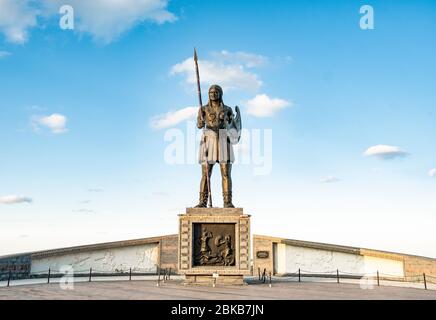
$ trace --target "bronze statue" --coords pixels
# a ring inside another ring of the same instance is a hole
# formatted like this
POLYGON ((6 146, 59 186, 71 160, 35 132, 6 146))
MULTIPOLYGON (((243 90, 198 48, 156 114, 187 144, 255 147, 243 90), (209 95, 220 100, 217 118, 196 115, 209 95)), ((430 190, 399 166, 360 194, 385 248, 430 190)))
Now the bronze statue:
POLYGON ((200 240, 201 240, 200 255, 200 263, 203 265, 207 264, 208 260, 213 257, 211 257, 211 251, 210 247, 208 243, 209 239, 213 237, 212 233, 203 228, 202 234, 200 240))
POLYGON ((209 198, 209 206, 212 207, 210 184, 210 179, 213 167, 215 163, 219 163, 222 179, 222 187, 224 208, 233 208, 232 197, 232 183, 231 174, 232 164, 234 161, 233 144, 239 142, 241 130, 241 118, 238 106, 235 107, 236 117, 231 108, 223 104, 223 91, 221 87, 217 85, 212 85, 209 89, 208 95, 209 99, 208 103, 203 106, 201 100, 200 84, 196 51, 194 52, 194 59, 196 64, 198 92, 199 96, 200 106, 197 119, 197 127, 203 130, 202 140, 200 145, 199 162, 202 166, 202 176, 200 184, 200 189, 199 204, 195 207, 207 207, 209 198))
POLYGON ((226 266, 233 265, 234 263, 234 257, 233 253, 231 237, 230 235, 226 235, 224 239, 218 238, 217 242, 217 246, 220 246, 224 245, 224 250, 223 248, 220 252, 220 259, 221 264, 226 266))

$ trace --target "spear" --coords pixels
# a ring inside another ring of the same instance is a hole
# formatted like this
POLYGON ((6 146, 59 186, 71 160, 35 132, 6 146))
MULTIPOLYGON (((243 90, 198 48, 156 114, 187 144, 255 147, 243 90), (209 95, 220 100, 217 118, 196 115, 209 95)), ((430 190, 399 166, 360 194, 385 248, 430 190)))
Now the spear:
MULTIPOLYGON (((201 117, 202 122, 204 122, 204 118, 202 110, 202 100, 200 84, 200 80, 198 62, 198 58, 196 49, 194 47, 194 59, 196 70, 197 85, 197 89, 199 101, 199 110, 201 117)), ((204 145, 204 149, 206 162, 205 167, 206 165, 206 175, 208 192, 209 206, 210 207, 212 207, 212 199, 210 181, 209 173, 208 158, 208 153, 206 141, 206 135, 203 135, 204 139, 203 143, 204 145)), ((204 124, 203 131, 205 130, 205 126, 204 124)))

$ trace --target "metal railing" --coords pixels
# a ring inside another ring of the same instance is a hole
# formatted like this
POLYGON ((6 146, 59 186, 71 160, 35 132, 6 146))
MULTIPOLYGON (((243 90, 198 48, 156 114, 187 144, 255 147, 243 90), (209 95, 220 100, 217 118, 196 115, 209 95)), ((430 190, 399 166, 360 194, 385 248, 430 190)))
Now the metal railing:
POLYGON ((73 272, 66 272, 63 270, 58 270, 51 268, 36 272, 20 272, 4 271, 0 272, 0 278, 5 280, 1 281, 6 283, 2 286, 10 287, 13 281, 22 282, 28 280, 35 280, 42 279, 34 283, 45 283, 50 284, 53 279, 57 279, 65 277, 87 279, 88 282, 92 282, 95 278, 106 278, 108 279, 118 277, 122 277, 122 280, 126 280, 130 281, 138 279, 139 280, 144 280, 144 277, 151 276, 157 276, 157 286, 160 282, 164 282, 171 280, 171 275, 176 275, 173 268, 162 268, 156 265, 155 270, 136 268, 129 268, 125 270, 120 270, 112 271, 93 269, 93 268, 78 270, 73 269, 73 272))
MULTIPOLYGON (((381 281, 402 283, 423 284, 423 289, 428 290, 428 284, 436 284, 436 276, 426 274, 426 273, 403 276, 382 273, 378 271, 370 273, 354 273, 342 271, 338 269, 329 271, 323 271, 303 270, 300 268, 294 272, 281 274, 274 277, 274 282, 278 283, 288 281, 304 282, 303 278, 310 278, 314 281, 321 278, 334 280, 337 284, 341 283, 341 279, 346 280, 364 280, 373 281, 377 286, 381 286, 381 281)), ((258 267, 258 278, 249 282, 256 283, 266 283, 267 277, 269 278, 269 285, 271 288, 272 282, 272 273, 265 268, 262 270, 258 267)))
MULTIPOLYGON (((14 280, 18 284, 26 280, 42 280, 33 283, 51 283, 53 279, 65 277, 81 278, 88 282, 110 280, 117 278, 121 280, 153 280, 157 282, 157 286, 170 280, 172 275, 179 275, 173 268, 162 268, 156 265, 154 270, 137 268, 130 268, 123 270, 109 271, 90 268, 81 270, 74 270, 73 274, 50 268, 46 270, 31 273, 27 272, 12 272, 12 270, 0 272, 0 275, 4 282, 3 287, 9 287, 14 280)), ((258 268, 258 276, 251 279, 247 277, 248 283, 260 283, 264 284, 268 283, 270 287, 275 283, 290 281, 296 281, 300 282, 309 281, 308 278, 313 282, 319 279, 329 279, 334 280, 337 284, 341 283, 341 279, 346 280, 354 279, 356 280, 363 279, 373 281, 377 286, 381 286, 381 281, 403 283, 422 284, 422 288, 428 290, 428 284, 436 284, 436 276, 425 273, 403 276, 382 273, 378 271, 371 273, 352 273, 338 270, 322 271, 304 270, 300 268, 294 272, 277 275, 273 277, 273 273, 265 268, 262 270, 258 268)))

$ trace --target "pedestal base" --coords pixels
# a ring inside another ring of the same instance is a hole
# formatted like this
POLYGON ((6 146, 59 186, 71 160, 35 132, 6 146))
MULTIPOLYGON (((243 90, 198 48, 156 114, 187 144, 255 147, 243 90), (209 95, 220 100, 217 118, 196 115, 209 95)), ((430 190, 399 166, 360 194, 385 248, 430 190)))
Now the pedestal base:
POLYGON ((231 284, 240 285, 244 284, 242 276, 251 274, 250 261, 250 216, 243 214, 243 208, 187 208, 186 213, 179 215, 179 244, 178 249, 179 273, 184 274, 186 278, 185 284, 213 284, 215 279, 215 284, 231 284), (214 274, 219 276, 214 278, 214 274))
POLYGON ((190 275, 185 275, 185 279, 183 283, 190 285, 206 285, 211 286, 215 283, 217 285, 243 285, 247 284, 243 280, 243 275, 232 275, 220 276, 215 278, 211 275, 196 275, 188 274, 190 275))

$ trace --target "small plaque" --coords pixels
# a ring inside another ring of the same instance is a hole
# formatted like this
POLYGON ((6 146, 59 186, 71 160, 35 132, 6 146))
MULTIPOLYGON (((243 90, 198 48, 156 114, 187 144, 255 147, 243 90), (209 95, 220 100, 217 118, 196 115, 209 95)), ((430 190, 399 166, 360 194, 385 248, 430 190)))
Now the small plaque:
POLYGON ((213 275, 213 278, 218 278, 219 276, 219 274, 217 273, 213 273, 212 277, 213 275))
POLYGON ((265 259, 269 257, 269 251, 257 251, 256 255, 257 257, 257 258, 261 259, 265 259))

